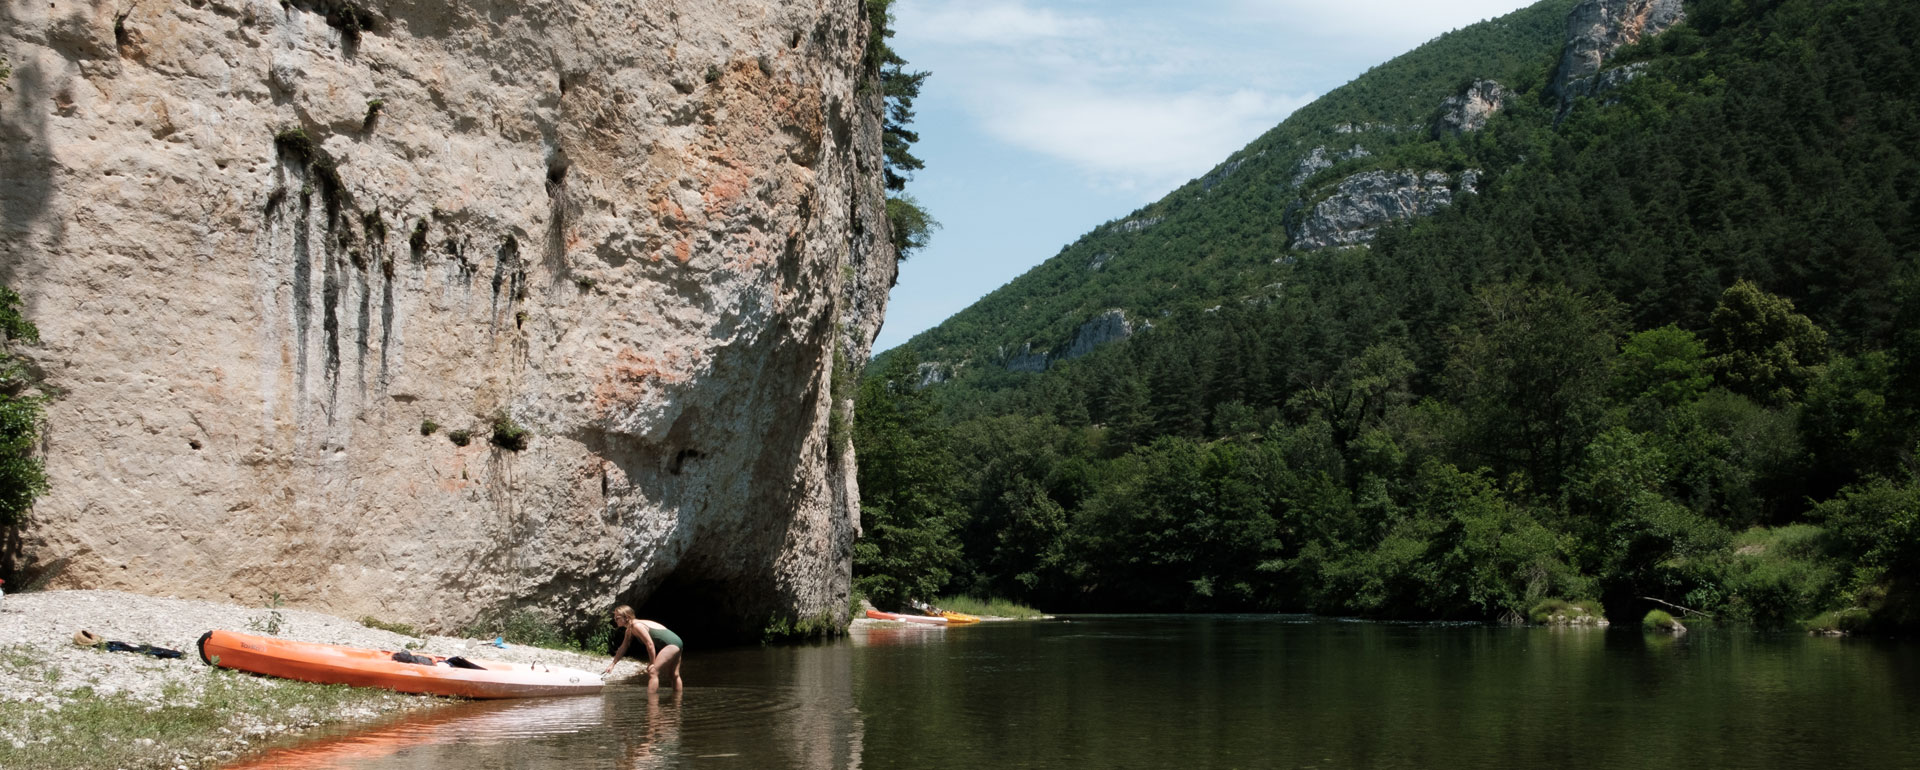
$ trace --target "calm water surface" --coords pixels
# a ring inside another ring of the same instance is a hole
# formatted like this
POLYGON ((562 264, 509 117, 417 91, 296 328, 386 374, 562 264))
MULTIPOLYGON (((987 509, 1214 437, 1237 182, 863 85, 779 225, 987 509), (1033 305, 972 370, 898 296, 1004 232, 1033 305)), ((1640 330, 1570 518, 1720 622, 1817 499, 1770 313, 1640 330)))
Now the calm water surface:
POLYGON ((1070 619, 961 627, 875 629, 829 646, 693 652, 686 661, 687 692, 649 698, 643 686, 615 688, 598 697, 465 704, 358 732, 281 747, 235 767, 366 768, 1101 768, 1468 768, 1513 767, 1920 768, 1920 645, 1700 630, 1678 640, 1627 629, 1604 631, 1361 623, 1295 616, 1077 616, 1070 619))

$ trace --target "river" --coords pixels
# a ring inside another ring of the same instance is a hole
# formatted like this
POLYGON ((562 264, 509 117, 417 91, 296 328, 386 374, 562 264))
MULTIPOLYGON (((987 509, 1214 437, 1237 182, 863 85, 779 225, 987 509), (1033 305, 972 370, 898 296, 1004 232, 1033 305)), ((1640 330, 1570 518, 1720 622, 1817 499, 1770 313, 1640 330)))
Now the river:
POLYGON ((245 767, 390 769, 447 768, 1154 768, 1640 768, 1666 766, 1729 768, 1920 768, 1920 644, 1707 629, 1678 638, 1631 629, 1561 629, 1357 622, 1301 616, 1155 616, 1086 616, 952 628, 873 628, 831 645, 692 651, 686 661, 684 695, 619 686, 598 697, 462 704, 371 728, 281 746, 241 763, 245 767))

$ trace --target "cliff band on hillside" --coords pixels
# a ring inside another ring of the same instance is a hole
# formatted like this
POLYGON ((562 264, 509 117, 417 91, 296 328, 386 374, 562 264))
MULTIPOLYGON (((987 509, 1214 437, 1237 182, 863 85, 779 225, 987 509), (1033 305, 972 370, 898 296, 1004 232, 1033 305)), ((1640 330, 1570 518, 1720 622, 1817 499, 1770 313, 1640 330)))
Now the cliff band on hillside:
POLYGON ((259 603, 278 593, 291 605, 451 627, 526 609, 571 626, 624 601, 744 631, 775 617, 844 616, 857 518, 852 450, 828 428, 851 408, 850 362, 865 361, 896 271, 883 212, 878 94, 862 86, 868 23, 858 0, 693 3, 640 0, 438 3, 407 0, 132 0, 117 4, 59 1, 0 4, 0 54, 11 73, 0 89, 0 282, 21 292, 44 343, 29 352, 53 393, 42 446, 51 487, 3 554, 16 573, 58 573, 51 584, 259 603))

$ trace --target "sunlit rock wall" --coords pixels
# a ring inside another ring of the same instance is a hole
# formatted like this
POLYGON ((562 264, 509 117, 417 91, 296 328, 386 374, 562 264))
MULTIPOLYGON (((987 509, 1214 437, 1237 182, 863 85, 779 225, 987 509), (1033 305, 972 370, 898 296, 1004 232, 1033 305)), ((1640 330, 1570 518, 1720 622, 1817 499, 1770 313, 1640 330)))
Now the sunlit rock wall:
POLYGON ((882 211, 877 102, 860 88, 867 25, 859 0, 552 0, 528 2, 129 0, 120 3, 0 0, 0 54, 10 72, 0 94, 0 281, 21 291, 45 342, 30 353, 51 387, 43 453, 52 485, 4 556, 16 574, 60 568, 54 584, 253 602, 278 594, 292 605, 455 628, 486 614, 528 610, 574 625, 618 601, 645 603, 662 585, 738 630, 777 616, 845 615, 856 513, 851 450, 831 413, 851 407, 850 369, 865 360, 895 274, 882 211), (523 450, 494 443, 496 417, 526 428, 523 450))

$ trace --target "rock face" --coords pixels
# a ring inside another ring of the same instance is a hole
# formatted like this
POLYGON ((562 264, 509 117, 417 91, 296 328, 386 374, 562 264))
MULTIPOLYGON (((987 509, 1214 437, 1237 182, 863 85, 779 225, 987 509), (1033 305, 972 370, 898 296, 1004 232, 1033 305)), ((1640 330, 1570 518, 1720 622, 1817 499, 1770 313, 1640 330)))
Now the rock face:
POLYGON ((1365 244, 1373 239, 1379 227, 1400 220, 1429 215, 1451 204, 1456 192, 1471 193, 1478 177, 1475 171, 1464 172, 1457 186, 1454 178, 1443 172, 1365 171, 1342 180, 1332 194, 1305 211, 1295 210, 1289 213, 1294 249, 1314 249, 1365 244))
POLYGON ((1332 167, 1339 162, 1368 157, 1372 154, 1360 145, 1355 145, 1349 150, 1330 156, 1324 146, 1316 147, 1305 156, 1299 159, 1292 170, 1290 181, 1291 187, 1299 187, 1315 174, 1321 171, 1332 167))
POLYGON ((1034 351, 1031 343, 1024 343, 1018 352, 1008 355, 1003 349, 1002 354, 1005 367, 1010 371, 1032 373, 1044 372, 1050 363, 1050 356, 1046 350, 1034 351))
POLYGON ((454 628, 483 616, 530 609, 566 626, 595 622, 613 602, 631 602, 670 622, 698 614, 729 630, 755 629, 769 617, 845 616, 857 501, 851 448, 829 436, 829 415, 851 409, 850 363, 866 360, 895 271, 882 208, 878 103, 858 88, 867 27, 859 0, 551 0, 444 3, 407 0, 134 0, 0 4, 0 53, 13 71, 0 97, 0 282, 20 290, 44 340, 33 361, 62 395, 49 407, 44 454, 51 483, 7 557, 18 571, 64 563, 55 585, 258 602, 278 592, 290 605, 454 628), (520 452, 490 442, 496 424, 528 431, 520 452))
POLYGON ((1440 138, 1478 131, 1485 127, 1489 118, 1503 108, 1512 94, 1496 81, 1479 80, 1472 83, 1460 93, 1443 101, 1433 131, 1434 138, 1440 138))
POLYGON ((1602 65, 1618 49, 1664 31, 1685 18, 1682 0, 1584 0, 1568 15, 1568 38, 1551 90, 1565 103, 1589 92, 1593 83, 1592 78, 1601 71, 1602 65))
POLYGON ((1134 332, 1122 309, 1110 309, 1083 324, 1078 330, 1073 341, 1060 358, 1071 359, 1086 355, 1101 345, 1128 338, 1134 332))

